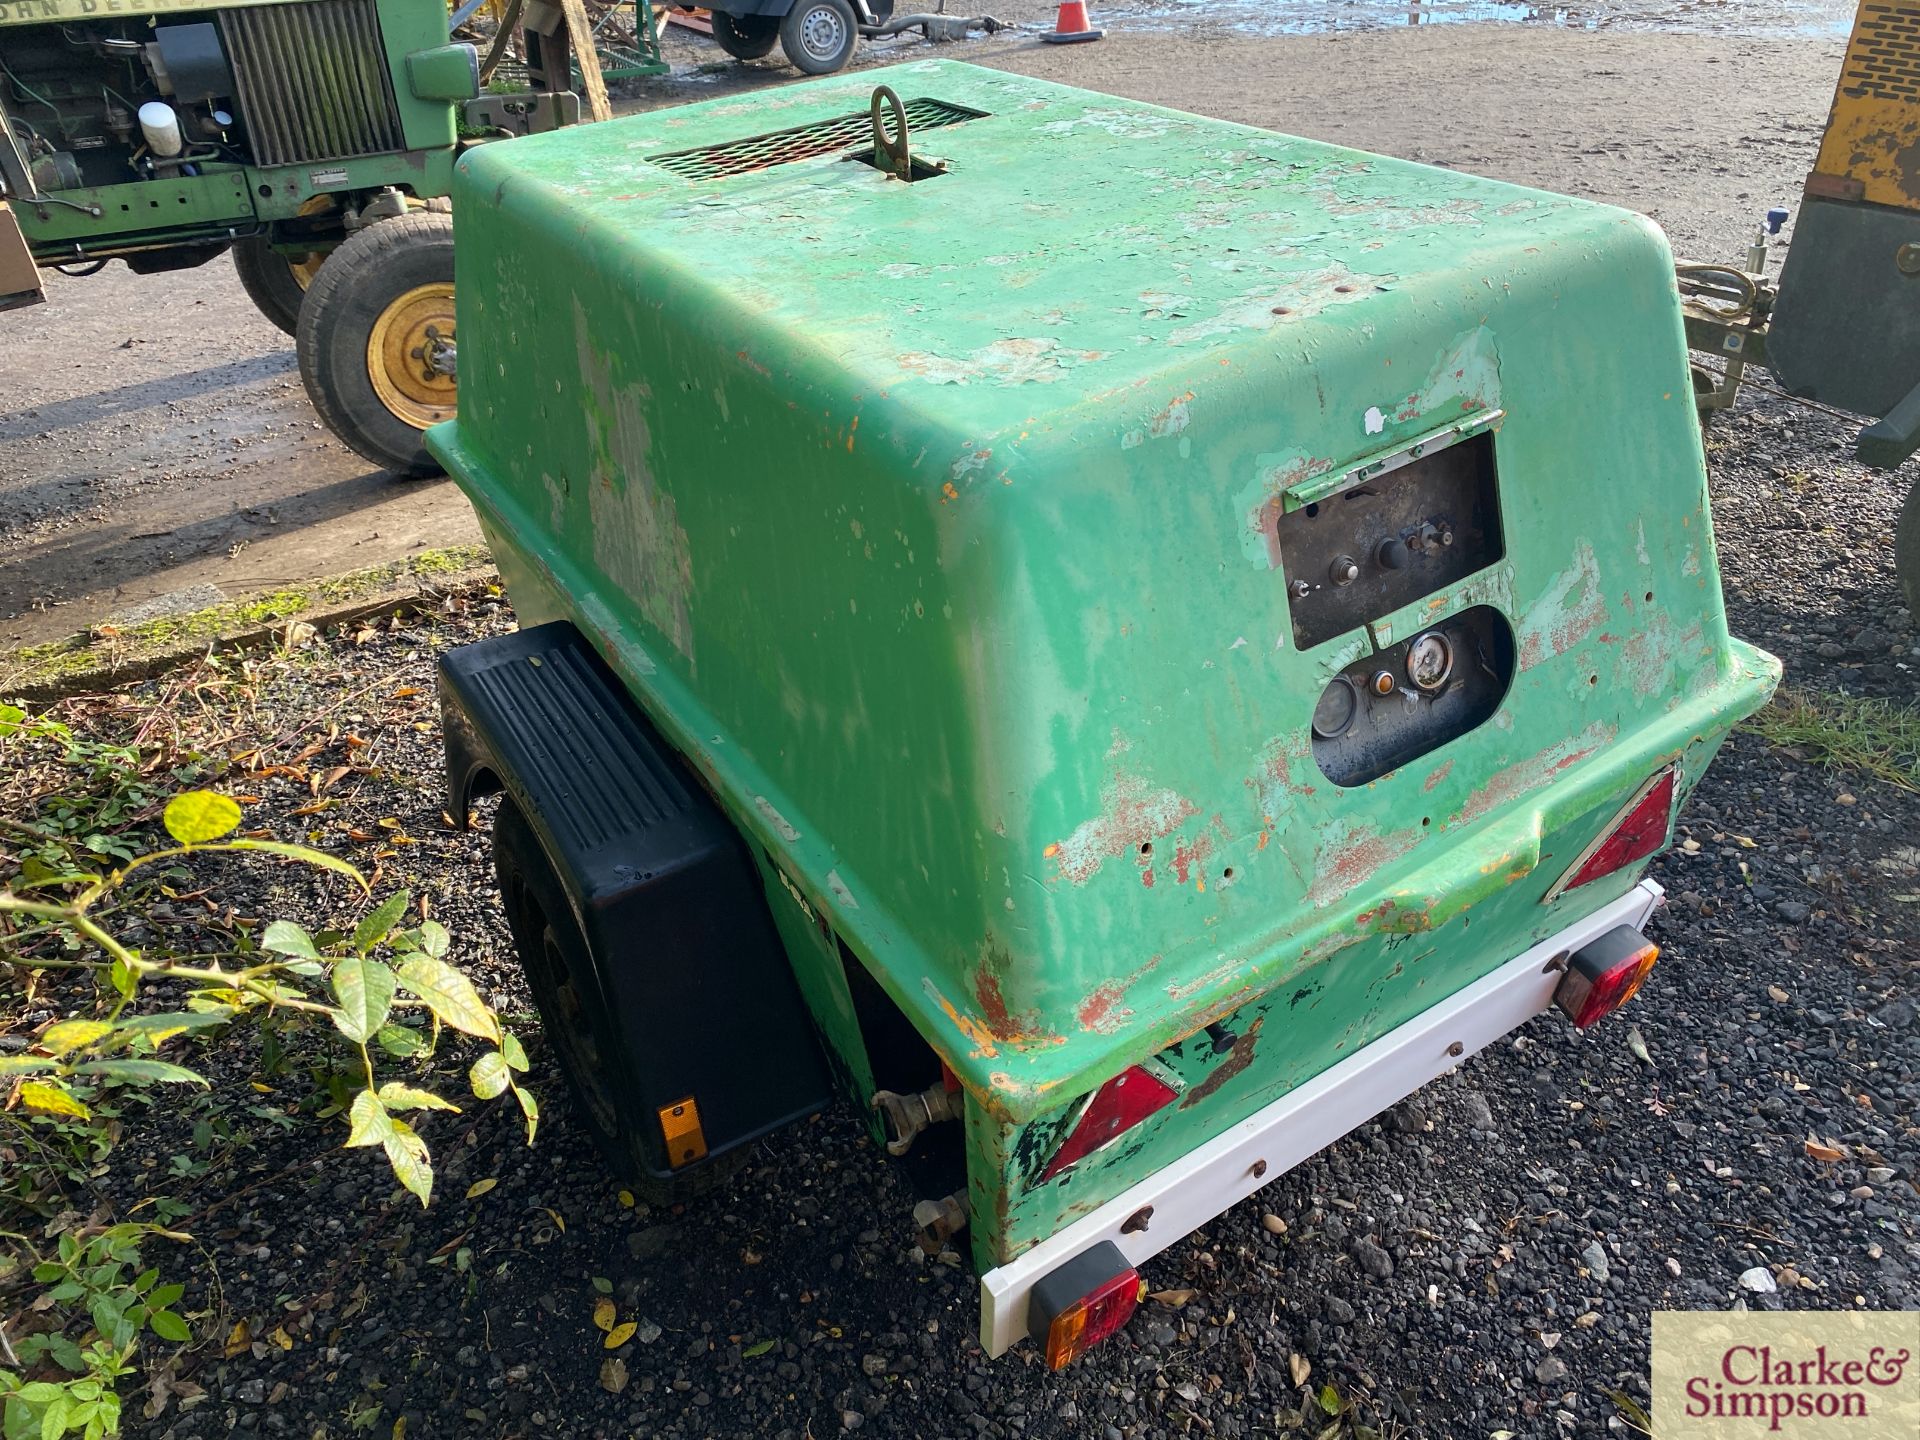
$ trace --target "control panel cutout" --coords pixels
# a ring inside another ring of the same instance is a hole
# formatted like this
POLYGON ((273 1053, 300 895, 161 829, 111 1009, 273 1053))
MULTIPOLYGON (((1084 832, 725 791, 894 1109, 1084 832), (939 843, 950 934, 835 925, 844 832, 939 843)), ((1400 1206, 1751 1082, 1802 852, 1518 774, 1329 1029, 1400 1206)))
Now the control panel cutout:
POLYGON ((1478 605, 1347 666, 1322 690, 1311 719, 1313 756, 1323 775, 1343 789, 1366 784, 1476 729, 1498 710, 1514 675, 1516 651, 1511 626, 1496 608, 1478 605))
POLYGON ((1484 429, 1457 440, 1433 439, 1363 468, 1359 479, 1292 510, 1275 506, 1271 516, 1296 645, 1307 650, 1450 586, 1500 560, 1504 554, 1493 431, 1484 429))

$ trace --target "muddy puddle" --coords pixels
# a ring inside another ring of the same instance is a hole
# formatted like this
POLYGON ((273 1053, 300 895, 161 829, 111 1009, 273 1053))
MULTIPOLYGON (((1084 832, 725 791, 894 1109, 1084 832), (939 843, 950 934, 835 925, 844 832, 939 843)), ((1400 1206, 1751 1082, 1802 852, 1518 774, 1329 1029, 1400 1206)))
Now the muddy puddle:
POLYGON ((1145 3, 1096 7, 1103 16, 1128 19, 1130 28, 1217 28, 1255 35, 1285 35, 1492 22, 1596 31, 1608 29, 1776 38, 1845 36, 1856 8, 1850 0, 1600 0, 1580 5, 1527 4, 1512 0, 1149 0, 1145 3))

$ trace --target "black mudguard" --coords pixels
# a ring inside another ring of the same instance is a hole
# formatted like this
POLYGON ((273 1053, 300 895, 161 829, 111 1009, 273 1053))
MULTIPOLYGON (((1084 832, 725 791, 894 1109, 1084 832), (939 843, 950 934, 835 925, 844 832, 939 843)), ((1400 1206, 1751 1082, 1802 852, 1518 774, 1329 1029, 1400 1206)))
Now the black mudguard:
POLYGON ((813 1028, 772 919, 758 872, 739 833, 578 630, 560 621, 461 647, 441 657, 439 678, 452 815, 464 826, 476 795, 502 788, 526 818, 559 878, 591 953, 601 998, 617 1017, 634 1065, 641 1114, 624 1117, 636 1134, 654 1139, 645 1167, 659 1177, 671 1175, 656 1110, 695 1097, 711 1158, 824 1108, 832 1092, 813 1028))

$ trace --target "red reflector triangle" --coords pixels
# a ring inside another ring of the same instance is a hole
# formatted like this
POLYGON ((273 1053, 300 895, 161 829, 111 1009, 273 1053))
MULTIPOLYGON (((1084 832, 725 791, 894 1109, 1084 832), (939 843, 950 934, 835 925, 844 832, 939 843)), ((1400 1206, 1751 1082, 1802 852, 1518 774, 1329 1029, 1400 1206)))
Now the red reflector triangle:
POLYGON ((1561 888, 1571 889, 1613 873, 1655 853, 1665 844, 1669 833, 1676 783, 1676 771, 1670 768, 1661 773, 1561 888))
POLYGON ((1143 1068, 1136 1065, 1109 1081, 1096 1091, 1076 1124, 1039 1178, 1043 1184, 1070 1166, 1107 1145, 1129 1129, 1176 1098, 1178 1091, 1143 1068))

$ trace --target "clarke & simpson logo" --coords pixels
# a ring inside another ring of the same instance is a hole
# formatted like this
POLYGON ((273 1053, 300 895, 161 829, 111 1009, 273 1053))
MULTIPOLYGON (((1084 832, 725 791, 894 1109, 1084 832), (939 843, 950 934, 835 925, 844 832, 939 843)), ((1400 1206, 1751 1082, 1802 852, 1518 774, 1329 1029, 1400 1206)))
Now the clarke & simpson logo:
POLYGON ((1920 1433, 1920 1312, 1843 1312, 1703 1313, 1657 1312, 1653 1318, 1653 1419, 1658 1440, 1734 1440, 1738 1437, 1834 1436, 1850 1440, 1910 1440, 1920 1433))

